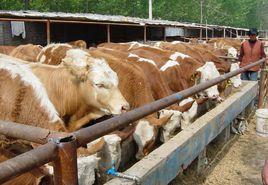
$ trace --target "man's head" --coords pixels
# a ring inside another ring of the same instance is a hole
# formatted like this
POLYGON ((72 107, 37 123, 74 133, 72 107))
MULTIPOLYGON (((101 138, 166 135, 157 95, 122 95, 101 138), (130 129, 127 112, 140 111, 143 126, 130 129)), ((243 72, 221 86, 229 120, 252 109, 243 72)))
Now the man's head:
POLYGON ((250 41, 255 41, 258 39, 256 38, 258 34, 258 30, 256 28, 252 28, 248 31, 248 35, 250 39, 250 41))

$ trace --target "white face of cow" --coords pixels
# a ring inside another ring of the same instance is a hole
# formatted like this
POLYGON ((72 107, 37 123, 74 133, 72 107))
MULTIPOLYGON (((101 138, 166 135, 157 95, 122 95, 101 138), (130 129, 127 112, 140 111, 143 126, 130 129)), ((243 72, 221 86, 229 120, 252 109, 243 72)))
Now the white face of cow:
MULTIPOLYGON (((239 87, 242 83, 241 76, 241 74, 238 74, 238 75, 231 78, 230 79, 232 83, 235 88, 239 87)), ((239 63, 232 63, 231 66, 230 71, 234 71, 238 69, 239 69, 239 63)))
MULTIPOLYGON (((196 101, 194 101, 190 109, 184 112, 183 112, 182 116, 181 125, 181 129, 185 129, 187 127, 191 124, 193 119, 196 117, 198 108, 198 105, 196 101)), ((190 97, 186 99, 185 99, 179 103, 179 106, 182 106, 188 103, 193 101, 194 100, 190 97)))
POLYGON ((174 135, 176 130, 179 128, 180 128, 181 124, 182 113, 180 111, 170 110, 161 110, 160 112, 160 116, 158 117, 162 118, 163 117, 172 115, 168 122, 164 125, 161 128, 160 137, 160 141, 162 142, 166 142, 174 135))
POLYGON ((237 49, 236 49, 232 47, 230 47, 229 49, 228 47, 228 52, 227 56, 231 57, 235 57, 233 58, 237 57, 238 53, 237 49))
POLYGON ((63 63, 67 64, 71 67, 73 72, 80 81, 79 86, 79 91, 81 95, 85 101, 88 105, 101 111, 105 114, 119 114, 128 110, 130 106, 122 95, 118 87, 118 77, 116 73, 111 69, 104 59, 93 58, 87 53, 79 49, 73 49, 72 52, 67 53, 66 57, 63 59, 63 63))
POLYGON ((138 146, 138 152, 136 153, 136 157, 137 159, 141 159, 146 155, 147 155, 144 150, 146 146, 146 145, 150 144, 150 143, 155 141, 156 137, 156 133, 154 127, 155 126, 150 125, 150 123, 148 121, 144 120, 140 120, 136 127, 134 134, 133 132, 133 137, 135 141, 138 146))
MULTIPOLYGON (((201 73, 200 83, 203 83, 218 77, 220 76, 220 74, 217 69, 214 63, 212 62, 206 62, 206 64, 196 70, 201 73)), ((204 95, 210 98, 211 99, 215 99, 219 97, 219 92, 217 86, 218 85, 216 85, 207 89, 202 92, 201 91, 201 96, 204 95)))

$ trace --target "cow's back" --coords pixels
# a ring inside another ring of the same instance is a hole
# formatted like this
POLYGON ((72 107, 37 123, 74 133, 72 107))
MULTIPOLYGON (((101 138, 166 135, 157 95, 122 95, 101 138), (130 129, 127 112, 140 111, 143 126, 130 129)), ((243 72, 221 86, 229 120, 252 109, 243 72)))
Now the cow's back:
POLYGON ((0 46, 0 53, 8 55, 17 47, 15 46, 0 46))
POLYGON ((66 52, 70 49, 73 47, 72 46, 68 44, 50 44, 43 48, 37 57, 37 61, 44 64, 57 65, 59 65, 62 61, 62 59, 66 56, 66 52))
POLYGON ((41 52, 42 46, 38 45, 28 44, 24 45, 21 45, 15 48, 10 54, 10 56, 18 58, 22 60, 28 61, 31 62, 37 62, 37 57, 40 52, 41 52))

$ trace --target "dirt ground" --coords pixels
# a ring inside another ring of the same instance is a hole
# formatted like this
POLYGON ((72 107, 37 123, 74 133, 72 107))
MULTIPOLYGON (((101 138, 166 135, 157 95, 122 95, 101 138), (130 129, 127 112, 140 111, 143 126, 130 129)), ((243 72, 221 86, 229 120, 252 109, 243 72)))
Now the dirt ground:
POLYGON ((268 138, 261 137, 256 134, 255 128, 255 116, 250 121, 247 131, 243 136, 234 137, 230 143, 229 147, 223 151, 217 157, 218 161, 207 170, 205 175, 197 176, 189 175, 182 174, 170 183, 170 185, 186 185, 190 184, 211 185, 262 185, 261 176, 261 171, 264 163, 264 159, 268 157, 268 138))

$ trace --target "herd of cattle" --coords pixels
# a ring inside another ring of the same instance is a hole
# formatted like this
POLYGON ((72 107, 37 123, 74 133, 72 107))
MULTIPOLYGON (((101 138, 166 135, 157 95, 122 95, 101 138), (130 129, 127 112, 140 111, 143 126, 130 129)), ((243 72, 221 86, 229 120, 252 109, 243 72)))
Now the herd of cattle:
MULTIPOLYGON (((222 60, 219 55, 237 57, 240 47, 240 40, 220 39, 211 39, 210 42, 205 44, 175 42, 158 42, 148 45, 136 42, 122 43, 104 43, 95 48, 86 48, 85 42, 80 40, 72 43, 50 44, 44 47, 30 44, 17 46, 0 46, 0 87, 0 119, 44 128, 57 131, 71 132, 89 125, 90 121, 100 118, 106 115, 117 115, 149 103, 198 84, 202 83, 239 68, 239 64, 229 61, 222 60)), ((97 169, 101 174, 114 165, 117 169, 121 161, 121 143, 131 136, 137 145, 136 159, 141 159, 155 148, 157 142, 166 142, 175 134, 186 127, 196 119, 198 106, 209 100, 217 102, 224 101, 223 91, 230 85, 236 88, 242 84, 239 75, 227 81, 211 87, 201 92, 197 95, 186 99, 156 113, 143 118, 123 129, 114 132, 90 143, 86 147, 78 149, 78 158, 79 183, 84 184, 93 184, 95 180, 95 173, 97 169)), ((25 146, 31 146, 27 143, 2 136, 0 142, 1 150, 1 162, 25 151, 25 146)), ((16 178, 6 184, 18 184, 23 180, 27 184, 36 184, 48 180, 51 173, 51 167, 47 165, 16 178)))

